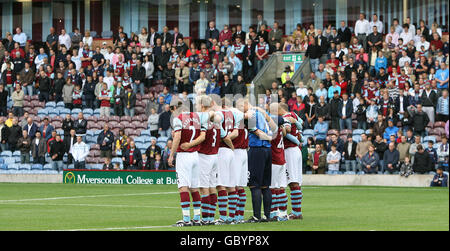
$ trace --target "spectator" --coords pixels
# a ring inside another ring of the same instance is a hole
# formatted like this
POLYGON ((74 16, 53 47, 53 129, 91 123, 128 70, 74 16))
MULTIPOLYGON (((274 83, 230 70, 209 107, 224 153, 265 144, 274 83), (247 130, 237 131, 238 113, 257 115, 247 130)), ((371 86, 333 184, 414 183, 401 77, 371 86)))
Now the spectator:
POLYGON ((115 146, 115 150, 116 156, 121 157, 125 151, 128 145, 128 138, 126 134, 125 136, 125 131, 124 129, 120 129, 119 131, 119 135, 117 137, 115 146))
POLYGON ((85 143, 83 142, 82 137, 81 135, 77 135, 76 139, 76 143, 71 146, 70 152, 73 157, 74 163, 74 169, 85 169, 86 167, 86 157, 88 156, 89 152, 89 146, 85 143))
POLYGON ((72 149, 74 145, 77 141, 76 133, 74 129, 71 129, 68 135, 64 137, 63 141, 65 148, 65 153, 67 153, 67 163, 68 165, 73 164, 73 158, 72 149))
POLYGON ((390 142, 388 148, 384 153, 384 155, 383 159, 384 165, 382 171, 382 172, 392 174, 398 171, 399 155, 399 153, 397 149, 395 149, 395 142, 390 142))
MULTIPOLYGON (((134 93, 131 87, 132 86, 128 86, 126 90, 123 95, 123 100, 124 112, 125 116, 129 116, 134 117, 135 112, 136 100, 136 93, 134 93)), ((117 104, 117 99, 116 102, 117 104)))
POLYGON ((0 116, 6 116, 7 114, 7 102, 9 94, 9 93, 6 89, 5 91, 4 85, 0 84, 0 116))
POLYGON ((324 117, 322 116, 318 116, 318 122, 315 124, 314 129, 315 140, 318 142, 322 142, 323 143, 325 142, 328 130, 328 123, 324 122, 324 117))
POLYGON ((383 136, 384 139, 389 140, 390 136, 392 135, 396 136, 399 129, 398 127, 394 126, 394 123, 392 119, 388 120, 388 125, 385 129, 383 136))
POLYGON ((422 145, 418 145, 417 147, 417 151, 414 156, 413 169, 414 173, 424 174, 428 173, 432 171, 432 163, 430 159, 429 155, 424 149, 422 145))
POLYGON ((447 187, 448 185, 448 175, 444 173, 443 174, 443 169, 439 167, 436 172, 436 173, 433 178, 430 185, 432 187, 447 187))
POLYGON ((52 160, 52 164, 53 168, 54 169, 60 172, 63 170, 63 157, 65 153, 65 149, 64 144, 61 139, 60 135, 55 135, 55 139, 53 144, 51 144, 49 153, 52 160))
POLYGON ((111 162, 111 158, 105 158, 105 164, 104 162, 102 170, 118 170, 121 168, 116 169, 111 162))
POLYGON ((70 114, 67 114, 65 118, 62 123, 62 128, 64 132, 64 134, 63 136, 65 137, 69 135, 71 130, 74 129, 74 122, 70 114))
POLYGON ((9 149, 12 153, 13 152, 20 149, 17 147, 17 143, 19 138, 22 137, 22 129, 18 124, 18 120, 15 116, 12 120, 12 125, 8 130, 7 136, 9 149))
POLYGON ((422 106, 423 105, 419 104, 417 106, 417 111, 414 113, 412 117, 414 133, 417 134, 418 134, 423 137, 423 135, 424 137, 426 132, 425 129, 426 127, 430 121, 430 120, 427 114, 422 110, 422 106))
POLYGON ((432 167, 434 168, 437 164, 437 162, 438 158, 436 149, 433 147, 434 143, 431 139, 430 141, 427 142, 428 146, 425 150, 429 155, 432 167))
POLYGON ((409 150, 411 146, 411 145, 407 140, 406 136, 401 136, 401 140, 400 143, 397 144, 397 149, 399 152, 399 160, 400 162, 404 162, 406 157, 410 158, 409 157, 409 150))
POLYGON ((122 158, 125 170, 137 170, 141 166, 142 156, 140 150, 136 148, 134 141, 130 141, 130 148, 126 150, 122 158))
POLYGON ((52 133, 55 129, 54 128, 50 123, 49 125, 49 120, 48 118, 44 118, 43 122, 44 123, 40 126, 39 131, 42 132, 42 136, 47 142, 49 138, 50 139, 52 133))
POLYGON ((449 100, 448 91, 449 90, 446 89, 442 90, 442 96, 438 98, 437 104, 436 107, 436 121, 447 121, 449 117, 449 100))
POLYGON ((22 133, 22 137, 20 137, 17 141, 17 149, 19 149, 20 153, 20 163, 23 164, 29 164, 30 162, 30 157, 31 145, 32 141, 28 134, 26 130, 23 130, 22 133))
POLYGON ((340 118, 339 120, 340 130, 347 129, 352 129, 352 116, 353 106, 351 98, 350 100, 347 93, 343 93, 341 102, 339 102, 338 107, 338 113, 340 118))
POLYGON ((337 147, 335 144, 332 144, 331 146, 331 150, 332 151, 328 152, 327 157, 326 156, 328 166, 329 174, 336 174, 339 172, 339 168, 341 157, 341 156, 340 152, 336 151, 337 147))
POLYGON ((152 137, 150 146, 146 149, 145 153, 147 157, 151 160, 154 160, 157 154, 161 154, 162 149, 157 145, 156 144, 156 138, 153 138, 152 137))
POLYGON ((102 89, 99 97, 100 103, 100 116, 104 116, 109 117, 110 115, 110 105, 111 107, 110 101, 112 97, 112 95, 108 89, 107 90, 107 85, 105 82, 103 85, 103 89, 102 89))
POLYGON ((109 130, 109 126, 108 124, 104 124, 104 128, 100 134, 98 136, 97 140, 97 144, 100 145, 100 150, 101 152, 100 157, 103 157, 112 158, 112 146, 114 142, 114 137, 113 133, 109 130))
POLYGON ((63 87, 62 91, 62 95, 63 101, 65 105, 65 108, 72 109, 73 107, 73 100, 74 86, 70 78, 67 78, 65 85, 63 87))
POLYGON ((412 164, 411 163, 409 157, 405 157, 405 161, 400 163, 400 175, 406 177, 407 177, 412 174, 413 174, 412 164))
POLYGON ((327 165, 328 155, 327 157, 327 152, 322 150, 322 145, 320 144, 316 144, 315 152, 314 150, 310 155, 311 160, 312 158, 312 173, 315 174, 325 174, 326 169, 327 165))
POLYGON ((171 135, 171 131, 170 118, 172 114, 171 110, 169 105, 165 105, 164 110, 164 112, 163 112, 159 115, 158 128, 160 136, 170 137, 171 135))
POLYGON ((32 118, 28 117, 27 120, 27 124, 22 129, 27 131, 27 135, 32 139, 34 139, 35 135, 38 130, 38 126, 34 123, 32 118))
MULTIPOLYGON (((109 103, 113 106, 114 115, 118 116, 120 117, 124 115, 124 106, 125 101, 126 97, 125 88, 122 87, 122 82, 116 82, 111 88, 111 101, 113 101, 109 103)), ((130 84, 128 87, 132 93, 132 89, 130 84)), ((125 115, 129 116, 126 113, 125 114, 125 115)))
POLYGON ((447 137, 445 135, 440 139, 442 140, 440 144, 438 145, 437 150, 438 162, 438 166, 443 168, 446 171, 448 171, 448 167, 449 151, 449 145, 447 137))
POLYGON ((351 134, 350 133, 347 137, 347 142, 345 142, 344 147, 344 152, 343 150, 344 157, 345 169, 347 172, 352 171, 355 173, 357 172, 356 150, 357 144, 358 143, 353 142, 353 139, 351 134))
POLYGON ((158 126, 159 116, 154 108, 152 108, 151 111, 151 113, 148 118, 148 124, 150 131, 152 137, 157 137, 158 133, 158 126))
POLYGON ((33 164, 38 164, 45 165, 45 155, 47 152, 47 146, 46 142, 41 136, 41 132, 37 131, 34 138, 31 143, 31 155, 33 158, 33 164))
POLYGON ((364 132, 362 135, 361 133, 361 141, 357 143, 356 154, 356 156, 360 161, 363 157, 368 151, 369 146, 373 144, 369 141, 368 142, 367 136, 364 132))
POLYGON ((24 93, 22 90, 20 85, 17 85, 14 92, 12 92, 11 98, 13 102, 13 114, 18 117, 21 117, 23 114, 24 97, 24 93))
POLYGON ((84 119, 84 116, 82 112, 80 112, 79 111, 77 120, 75 120, 73 125, 75 130, 75 133, 78 135, 85 135, 87 131, 87 120, 84 119))
POLYGON ((0 151, 2 152, 7 150, 8 148, 8 138, 9 128, 5 125, 4 121, 6 120, 2 117, 0 117, 0 151))
POLYGON ((361 162, 360 167, 366 174, 375 174, 377 171, 379 161, 379 157, 377 153, 374 151, 375 149, 373 145, 369 145, 368 150, 368 152, 361 158, 361 162))

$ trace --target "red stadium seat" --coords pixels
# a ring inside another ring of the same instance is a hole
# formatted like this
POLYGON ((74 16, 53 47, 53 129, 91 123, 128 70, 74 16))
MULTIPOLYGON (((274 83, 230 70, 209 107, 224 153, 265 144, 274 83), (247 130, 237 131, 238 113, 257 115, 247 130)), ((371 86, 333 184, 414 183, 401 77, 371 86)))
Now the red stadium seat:
POLYGON ((109 122, 114 121, 115 122, 119 122, 120 121, 120 117, 118 116, 110 116, 109 118, 109 122))
POLYGON ((445 128, 445 122, 439 121, 437 122, 435 122, 433 126, 433 128, 442 127, 440 128, 445 128))
POLYGON ((348 129, 344 129, 346 130, 341 130, 340 133, 341 137, 343 135, 345 135, 345 136, 352 133, 352 130, 348 129))
POLYGON ((130 122, 132 121, 132 118, 129 116, 122 116, 120 121, 123 122, 125 121, 130 122))
POLYGON ((327 135, 331 135, 334 134, 339 135, 339 131, 334 129, 330 129, 327 134, 327 135))

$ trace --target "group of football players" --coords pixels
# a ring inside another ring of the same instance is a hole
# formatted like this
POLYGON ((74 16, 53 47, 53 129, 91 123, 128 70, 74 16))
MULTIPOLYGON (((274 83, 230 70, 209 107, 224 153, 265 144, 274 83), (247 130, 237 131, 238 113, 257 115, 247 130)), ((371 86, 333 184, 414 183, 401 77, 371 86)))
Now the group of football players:
POLYGON ((213 95, 196 96, 194 109, 176 99, 171 102, 173 135, 173 142, 168 165, 175 166, 183 218, 173 226, 188 226, 217 225, 291 220, 303 218, 301 209, 302 193, 302 158, 300 148, 300 133, 302 121, 295 113, 289 111, 284 103, 271 103, 269 111, 254 105, 245 98, 233 100, 213 95), (245 205, 247 197, 245 187, 250 187, 254 215, 245 222, 244 218, 245 205), (292 211, 288 216, 287 211, 288 201, 286 191, 289 185, 292 211), (261 203, 264 207, 264 217, 261 216, 261 203), (219 217, 215 220, 215 213, 218 206, 219 217), (191 201, 193 209, 193 216, 191 219, 191 201))

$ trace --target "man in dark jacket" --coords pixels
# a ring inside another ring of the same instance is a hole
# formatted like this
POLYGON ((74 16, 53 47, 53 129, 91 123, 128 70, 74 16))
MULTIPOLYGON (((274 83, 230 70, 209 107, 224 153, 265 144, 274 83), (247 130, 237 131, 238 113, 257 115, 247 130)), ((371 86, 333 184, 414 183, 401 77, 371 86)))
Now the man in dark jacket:
POLYGON ((399 152, 395 147, 395 143, 391 141, 388 148, 385 152, 383 156, 383 168, 382 172, 386 172, 390 174, 391 174, 398 171, 399 156, 399 152))
POLYGON ((86 81, 83 88, 83 98, 85 102, 86 106, 86 108, 95 109, 94 105, 95 95, 95 88, 96 84, 93 80, 91 75, 90 77, 89 74, 86 78, 86 81))
POLYGON ((356 160, 356 151, 357 143, 355 142, 353 142, 352 136, 350 133, 347 137, 347 140, 344 145, 344 156, 346 171, 351 171, 356 172, 357 163, 356 160), (349 168, 352 167, 352 169, 349 168))
POLYGON ((134 170, 138 169, 141 165, 142 157, 140 150, 135 147, 135 145, 134 141, 130 141, 130 148, 126 150, 123 157, 122 157, 124 169, 127 170, 134 170))
POLYGON ((74 123, 72 119, 70 114, 67 114, 65 119, 63 120, 62 124, 62 128, 64 132, 64 137, 68 136, 69 135, 71 130, 74 129, 74 123))
POLYGON ((0 84, 0 116, 7 116, 7 101, 9 94, 7 90, 5 89, 3 84, 0 84))
POLYGON ((244 47, 242 55, 243 59, 243 76, 246 76, 245 77, 244 81, 249 82, 253 79, 255 71, 255 60, 254 60, 256 55, 255 48, 256 46, 251 39, 248 39, 246 44, 244 47))
POLYGON ((32 139, 34 139, 36 133, 39 129, 36 123, 34 123, 32 118, 28 117, 27 119, 27 123, 23 128, 23 130, 26 130, 28 134, 28 136, 32 139))
POLYGON ((55 141, 51 144, 49 153, 52 160, 53 169, 54 169, 60 172, 63 170, 63 157, 65 153, 65 147, 60 135, 56 135, 55 137, 55 141))
POLYGON ((50 79, 45 72, 46 71, 42 71, 40 72, 39 81, 39 92, 40 90, 39 97, 39 101, 43 101, 48 102, 49 100, 49 95, 51 87, 51 81, 50 79))
POLYGON ((57 78, 54 82, 54 86, 52 95, 54 96, 55 102, 58 102, 63 101, 62 95, 62 91, 65 84, 65 79, 63 78, 63 74, 62 72, 58 72, 57 74, 57 78))
POLYGON ((413 125, 414 133, 422 136, 423 138, 425 135, 425 129, 428 124, 430 121, 430 120, 427 114, 422 109, 422 105, 420 104, 417 105, 417 110, 414 114, 412 119, 413 123, 413 125))
POLYGON ((77 138, 74 129, 71 129, 69 135, 65 136, 63 140, 64 145, 65 149, 65 153, 69 154, 68 155, 67 164, 72 164, 73 160, 72 154, 70 152, 72 146, 77 142, 77 138))
POLYGON ((158 124, 159 132, 160 136, 171 137, 171 127, 170 120, 172 113, 169 105, 165 105, 164 108, 164 112, 161 113, 158 120, 158 124))
POLYGON ((223 97, 228 94, 233 94, 233 88, 234 84, 235 83, 231 82, 230 77, 228 74, 224 74, 224 82, 222 83, 221 90, 221 95, 219 96, 223 97))
POLYGON ((18 120, 17 118, 13 118, 12 122, 13 124, 8 130, 8 142, 10 150, 10 151, 14 152, 14 151, 18 150, 17 145, 18 140, 22 135, 22 129, 18 124, 18 120))
POLYGON ((133 68, 132 75, 131 74, 134 84, 136 93, 139 89, 142 95, 143 92, 144 94, 144 87, 146 76, 146 71, 144 67, 143 68, 142 63, 140 59, 139 58, 136 62, 136 66, 133 68))
POLYGON ((432 162, 429 155, 424 149, 422 145, 418 145, 417 147, 417 151, 414 156, 414 158, 413 169, 414 173, 425 174, 433 170, 432 167, 432 162))
POLYGON ((345 21, 341 21, 340 24, 340 28, 338 30, 338 37, 339 37, 341 42, 345 42, 347 45, 347 47, 350 43, 350 39, 351 41, 352 34, 349 28, 349 27, 346 26, 345 21))
POLYGON ((31 151, 33 159, 33 164, 39 164, 44 165, 45 163, 45 155, 47 152, 47 147, 46 140, 42 139, 40 131, 37 131, 34 138, 31 143, 31 151))
POLYGON ((447 187, 448 185, 448 175, 444 173, 442 167, 438 167, 436 171, 437 172, 435 176, 433 178, 430 185, 432 187, 447 187))
POLYGON ((340 130, 347 129, 352 129, 352 122, 353 104, 347 93, 343 93, 341 102, 339 102, 338 106, 339 122, 340 130))
POLYGON ((78 115, 78 119, 74 121, 74 128, 76 132, 77 135, 82 135, 86 134, 87 128, 87 120, 85 120, 82 112, 81 111, 78 115))
POLYGON ((331 121, 330 128, 340 130, 340 128, 339 121, 341 117, 339 114, 339 104, 342 102, 340 98, 339 97, 339 92, 335 90, 333 98, 331 99, 329 107, 330 107, 330 111, 329 109, 331 121))
POLYGON ((100 150, 101 152, 100 157, 102 158, 106 157, 108 158, 112 158, 112 147, 114 140, 114 136, 113 132, 110 131, 109 128, 108 124, 104 124, 104 130, 98 135, 97 142, 100 146, 100 150))
POLYGON ((23 130, 22 133, 22 137, 19 138, 17 142, 17 148, 20 152, 20 163, 23 164, 28 164, 30 163, 30 159, 31 141, 32 141, 28 134, 26 130, 23 130))

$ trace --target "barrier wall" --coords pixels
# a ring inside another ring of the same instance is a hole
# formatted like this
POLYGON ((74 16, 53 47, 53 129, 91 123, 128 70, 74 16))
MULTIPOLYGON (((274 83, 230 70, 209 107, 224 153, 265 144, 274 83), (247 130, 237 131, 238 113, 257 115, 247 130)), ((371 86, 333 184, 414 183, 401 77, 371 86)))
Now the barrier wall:
MULTIPOLYGON (((64 183, 65 178, 67 183, 105 183, 110 184, 114 183, 114 179, 118 180, 122 179, 123 183, 115 182, 118 184, 148 184, 151 179, 155 182, 151 184, 173 184, 173 182, 167 182, 168 179, 172 180, 176 177, 174 172, 128 172, 120 171, 116 172, 112 171, 106 172, 90 172, 86 171, 77 173, 73 171, 73 178, 85 181, 89 180, 91 182, 78 182, 78 180, 68 180, 67 172, 63 174, 0 174, 0 182, 19 183, 64 183), (157 182, 161 178, 162 183, 157 182)), ((396 175, 303 175, 303 185, 338 186, 388 186, 411 187, 429 187, 431 181, 433 177, 432 175, 413 175, 406 178, 396 175)))

